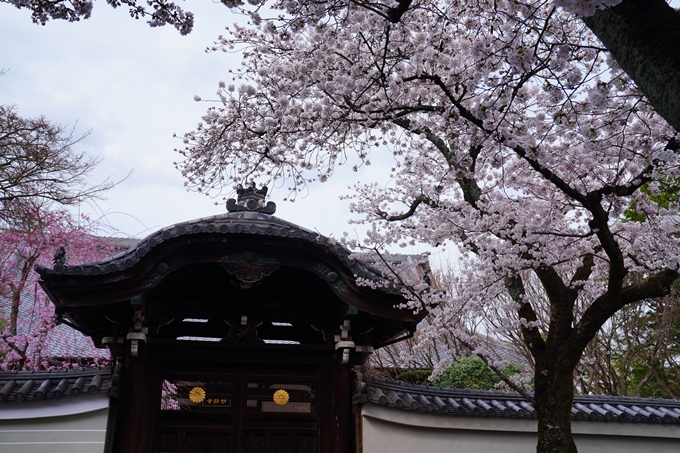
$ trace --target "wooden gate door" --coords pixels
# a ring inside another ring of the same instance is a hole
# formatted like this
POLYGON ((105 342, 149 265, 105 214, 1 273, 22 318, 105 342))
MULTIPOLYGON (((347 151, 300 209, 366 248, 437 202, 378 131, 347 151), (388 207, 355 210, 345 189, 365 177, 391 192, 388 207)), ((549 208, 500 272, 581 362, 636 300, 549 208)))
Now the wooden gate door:
POLYGON ((320 406, 324 398, 319 395, 319 367, 251 366, 232 366, 217 373, 213 372, 171 372, 162 374, 160 406, 157 412, 153 452, 160 453, 319 453, 319 420, 320 406))

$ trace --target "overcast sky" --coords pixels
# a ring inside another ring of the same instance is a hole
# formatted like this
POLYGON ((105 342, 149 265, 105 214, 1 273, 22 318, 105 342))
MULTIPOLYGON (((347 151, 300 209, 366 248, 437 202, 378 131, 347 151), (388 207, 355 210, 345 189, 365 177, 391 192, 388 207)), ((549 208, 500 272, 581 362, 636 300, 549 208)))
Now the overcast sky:
MULTIPOLYGON (((76 147, 94 155, 105 157, 95 177, 101 179, 108 175, 120 179, 132 169, 134 174, 106 195, 107 199, 94 205, 84 205, 80 208, 94 217, 104 214, 119 236, 142 237, 164 226, 191 219, 225 212, 224 205, 215 206, 211 198, 184 190, 183 180, 172 164, 180 156, 172 150, 182 146, 181 140, 173 138, 173 133, 180 135, 195 128, 209 104, 194 102, 194 94, 206 99, 214 98, 219 80, 228 80, 228 70, 240 66, 239 54, 209 53, 203 51, 232 23, 243 18, 232 14, 221 4, 203 0, 181 4, 195 13, 195 29, 189 36, 182 36, 172 27, 151 28, 142 20, 132 20, 124 8, 113 9, 102 1, 96 2, 91 19, 75 23, 51 21, 45 26, 32 24, 29 12, 0 2, 0 67, 9 70, 0 80, 0 103, 16 105, 21 115, 28 117, 44 115, 53 122, 77 126, 79 132, 92 130, 92 134, 76 147)), ((339 201, 339 195, 349 193, 347 186, 354 184, 362 176, 345 169, 329 183, 312 185, 309 194, 292 204, 281 200, 288 194, 285 190, 273 190, 272 199, 278 206, 277 216, 327 235, 338 237, 345 231, 353 231, 346 202, 339 201)), ((372 178, 377 169, 371 168, 372 178)))

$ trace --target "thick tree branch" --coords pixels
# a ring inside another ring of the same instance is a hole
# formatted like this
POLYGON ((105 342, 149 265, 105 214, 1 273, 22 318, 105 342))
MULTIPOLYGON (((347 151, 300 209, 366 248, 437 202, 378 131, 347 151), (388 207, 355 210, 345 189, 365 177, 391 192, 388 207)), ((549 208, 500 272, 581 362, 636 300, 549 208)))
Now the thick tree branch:
POLYGON ((562 344, 571 333, 573 318, 573 301, 569 290, 559 275, 552 266, 539 266, 533 270, 541 282, 543 287, 546 292, 550 306, 550 318, 547 343, 547 348, 551 349, 562 344))
POLYGON ((587 254, 583 259, 580 267, 575 272, 570 281, 569 286, 570 297, 572 298, 572 304, 575 302, 579 292, 583 287, 586 281, 589 279, 593 269, 594 263, 594 254, 587 254))
POLYGON ((396 215, 390 215, 383 211, 378 209, 377 212, 378 216, 384 220, 391 222, 404 220, 414 215, 417 209, 420 204, 424 203, 434 209, 437 207, 437 203, 432 200, 424 194, 421 194, 412 202, 408 211, 402 214, 396 215))
POLYGON ((415 134, 422 135, 439 150, 450 166, 458 171, 459 175, 456 179, 463 193, 464 198, 473 208, 477 209, 477 203, 481 197, 481 189, 474 178, 467 177, 467 172, 473 172, 476 164, 476 159, 482 149, 481 145, 471 147, 468 153, 471 161, 469 165, 466 166, 456 159, 456 155, 443 139, 426 128, 422 129, 416 128, 411 128, 411 121, 407 118, 398 118, 391 121, 396 125, 415 134))
POLYGON ((538 318, 532 306, 526 300, 526 292, 522 280, 520 276, 514 276, 505 278, 505 286, 511 298, 519 305, 518 316, 521 322, 521 330, 524 341, 536 362, 543 356, 546 346, 545 340, 542 337, 537 325, 538 318))
POLYGON ((388 9, 387 16, 388 20, 393 23, 398 23, 409 8, 413 0, 397 0, 398 4, 396 7, 390 8, 388 9))

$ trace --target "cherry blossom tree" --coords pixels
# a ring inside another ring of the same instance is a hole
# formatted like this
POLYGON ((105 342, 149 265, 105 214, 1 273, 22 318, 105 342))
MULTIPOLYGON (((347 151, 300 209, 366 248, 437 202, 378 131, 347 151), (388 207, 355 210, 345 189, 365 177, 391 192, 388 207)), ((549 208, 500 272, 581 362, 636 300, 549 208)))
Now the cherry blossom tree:
MULTIPOLYGON (((676 282, 668 296, 654 299, 644 299, 636 304, 628 305, 614 314, 601 328, 585 349, 575 371, 575 384, 577 393, 640 397, 679 398, 678 385, 680 374, 679 358, 680 310, 676 282)), ((497 344, 491 351, 506 351, 516 357, 515 363, 533 363, 531 352, 522 338, 521 330, 504 328, 504 315, 494 312, 495 306, 491 306, 483 316, 479 318, 480 329, 495 337, 497 344)), ((523 281, 525 293, 531 295, 533 308, 542 325, 549 324, 550 309, 544 296, 534 296, 542 292, 542 284, 534 274, 527 273, 523 281)), ((589 306, 588 300, 579 298, 575 304, 576 316, 580 317, 589 306)), ((634 279, 635 275, 629 275, 628 279, 634 279)))
MULTIPOLYGON (((107 0, 108 4, 114 8, 121 6, 127 7, 131 17, 136 19, 147 18, 150 26, 155 27, 167 25, 172 25, 183 35, 190 33, 193 27, 194 19, 193 13, 184 11, 174 3, 166 0, 146 0, 149 9, 136 0, 107 0)), ((59 19, 71 22, 76 22, 82 19, 89 19, 93 8, 93 0, 0 0, 0 3, 8 3, 19 9, 28 9, 31 13, 32 19, 34 23, 45 25, 50 19, 59 19)))
MULTIPOLYGON (((293 192, 313 181, 326 181, 341 164, 370 165, 372 159, 392 169, 389 181, 366 181, 354 187, 352 208, 370 228, 366 239, 349 245, 383 253, 386 248, 419 242, 436 246, 456 244, 463 254, 462 290, 447 297, 419 286, 405 289, 414 310, 429 309, 434 321, 431 336, 443 331, 475 347, 476 336, 450 327, 449 321, 465 310, 474 318, 492 310, 499 315, 498 329, 519 329, 534 362, 535 393, 529 396, 538 411, 538 452, 576 452, 570 421, 575 369, 586 347, 606 321, 625 306, 666 294, 678 276, 678 206, 661 206, 639 188, 646 184, 650 194, 659 190, 652 181, 679 177, 677 137, 580 19, 549 2, 423 0, 394 22, 388 11, 370 3, 333 4, 290 1, 275 3, 282 13, 270 19, 252 11, 252 26, 236 27, 216 44, 215 50, 243 50, 243 66, 230 83, 219 82, 218 105, 210 108, 196 130, 185 135, 180 168, 188 187, 215 195, 244 179, 286 180, 293 192), (632 201, 647 222, 625 222, 622 214, 632 201), (528 292, 524 283, 531 277, 540 282, 539 291, 528 292), (537 316, 538 305, 548 307, 547 317, 537 316)), ((385 260, 383 268, 401 284, 409 281, 385 260)), ((474 352, 485 355, 481 343, 474 352)))
POLYGON ((73 348, 75 355, 79 353, 98 361, 107 356, 95 349, 91 341, 83 336, 80 341, 87 342, 84 349, 75 351, 75 345, 62 343, 73 341, 72 329, 57 328, 58 323, 55 308, 38 284, 38 274, 32 269, 36 264, 51 265, 56 252, 63 246, 65 253, 63 259, 79 262, 88 262, 113 254, 114 245, 95 235, 99 226, 86 217, 74 218, 67 210, 51 208, 33 199, 10 201, 3 212, 12 211, 0 233, 0 316, 5 317, 0 334, 1 369, 49 369, 71 365, 74 360, 80 365, 81 357, 52 357, 52 345, 62 344, 64 349, 73 348))

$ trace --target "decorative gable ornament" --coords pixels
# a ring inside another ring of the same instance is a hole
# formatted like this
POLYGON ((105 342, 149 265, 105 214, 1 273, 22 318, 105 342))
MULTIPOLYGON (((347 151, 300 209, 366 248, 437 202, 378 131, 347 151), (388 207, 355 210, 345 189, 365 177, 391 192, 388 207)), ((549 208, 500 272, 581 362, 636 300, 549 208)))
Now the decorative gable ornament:
POLYGON ((237 199, 228 199, 226 206, 228 212, 253 211, 268 214, 274 214, 276 210, 276 204, 270 201, 265 204, 265 199, 268 189, 265 185, 258 190, 253 182, 248 187, 244 188, 241 184, 237 186, 237 199))

